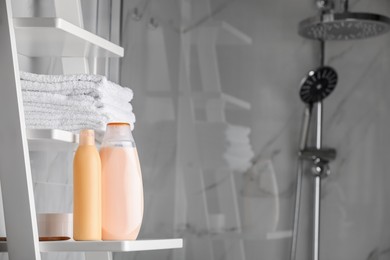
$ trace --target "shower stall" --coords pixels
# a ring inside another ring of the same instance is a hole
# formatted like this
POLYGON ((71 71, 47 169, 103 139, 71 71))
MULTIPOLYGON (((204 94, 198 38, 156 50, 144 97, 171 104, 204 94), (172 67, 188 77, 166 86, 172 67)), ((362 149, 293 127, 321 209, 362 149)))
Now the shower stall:
POLYGON ((333 92, 336 86, 338 79, 337 73, 333 68, 325 66, 325 62, 326 58, 325 53, 326 42, 331 41, 338 41, 359 40, 379 36, 386 33, 390 30, 390 18, 386 16, 372 13, 350 12, 348 0, 342 0, 338 2, 342 10, 338 11, 334 1, 317 0, 316 3, 320 13, 317 16, 308 18, 300 22, 298 32, 302 37, 318 41, 320 46, 320 67, 314 71, 310 71, 306 77, 302 80, 300 94, 301 99, 305 104, 304 114, 299 149, 300 149, 297 176, 295 205, 290 259, 295 260, 298 241, 299 217, 303 173, 304 169, 304 162, 309 162, 310 171, 313 184, 312 195, 313 202, 312 210, 311 259, 316 260, 320 260, 321 218, 321 196, 322 180, 331 174, 329 163, 336 159, 336 150, 331 148, 323 148, 323 113, 324 109, 323 100, 333 92), (312 112, 314 105, 316 109, 316 115, 314 145, 310 146, 307 141, 310 130, 310 124, 312 112))

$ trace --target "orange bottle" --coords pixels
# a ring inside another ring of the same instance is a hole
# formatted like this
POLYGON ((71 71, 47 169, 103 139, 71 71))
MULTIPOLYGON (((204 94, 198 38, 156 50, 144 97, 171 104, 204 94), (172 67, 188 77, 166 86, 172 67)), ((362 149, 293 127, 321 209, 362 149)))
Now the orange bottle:
POLYGON ((74 200, 73 223, 73 234, 74 240, 101 240, 101 163, 99 154, 95 144, 94 130, 82 130, 80 133, 80 137, 79 146, 75 154, 73 165, 74 200))
POLYGON ((102 240, 135 240, 139 234, 142 222, 144 206, 143 188, 141 171, 137 152, 134 140, 131 133, 130 125, 126 123, 109 123, 107 127, 100 152, 102 167, 102 240))

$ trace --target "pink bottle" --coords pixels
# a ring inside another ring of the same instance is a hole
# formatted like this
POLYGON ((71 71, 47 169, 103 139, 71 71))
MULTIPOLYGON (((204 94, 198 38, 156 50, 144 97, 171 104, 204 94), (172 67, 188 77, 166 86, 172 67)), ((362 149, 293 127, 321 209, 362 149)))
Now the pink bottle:
POLYGON ((138 155, 133 137, 131 133, 130 125, 126 123, 109 123, 104 137, 100 153, 102 168, 102 240, 135 240, 139 233, 141 227, 143 215, 144 205, 142 178, 138 155))

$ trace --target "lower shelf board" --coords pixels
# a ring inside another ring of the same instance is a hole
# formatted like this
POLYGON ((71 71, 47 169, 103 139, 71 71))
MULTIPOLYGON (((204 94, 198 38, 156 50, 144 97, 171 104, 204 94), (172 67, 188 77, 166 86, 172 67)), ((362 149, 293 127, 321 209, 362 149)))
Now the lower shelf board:
MULTIPOLYGON (((292 237, 292 231, 290 230, 283 230, 279 231, 274 231, 265 233, 260 231, 260 232, 255 231, 253 232, 212 232, 207 234, 202 236, 206 237, 211 240, 230 240, 234 241, 239 240, 258 241, 267 240, 273 240, 288 239, 292 237)), ((188 235, 184 235, 185 239, 199 239, 199 236, 192 234, 186 234, 188 235)))
MULTIPOLYGON (((183 248, 183 239, 159 239, 157 240, 146 240, 124 241, 75 241, 73 240, 61 241, 39 242, 41 252, 121 252, 144 251, 155 250, 172 249, 183 248)), ((7 252, 7 242, 0 242, 0 252, 7 252)))
POLYGON ((77 148, 78 140, 79 139, 78 135, 71 132, 62 130, 54 129, 27 129, 26 132, 27 137, 30 151, 65 151, 74 150, 77 148))

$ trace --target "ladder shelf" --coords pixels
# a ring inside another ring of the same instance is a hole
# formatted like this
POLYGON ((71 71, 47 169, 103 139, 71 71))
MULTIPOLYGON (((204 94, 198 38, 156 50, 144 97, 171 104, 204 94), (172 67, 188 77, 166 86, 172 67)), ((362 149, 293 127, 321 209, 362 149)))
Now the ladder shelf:
MULTIPOLYGON (((72 240, 62 241, 51 241, 39 242, 40 252, 127 252, 140 251, 159 250, 168 249, 183 248, 183 239, 159 239, 157 240, 145 240, 123 241, 76 241, 72 240)), ((0 242, 0 252, 7 252, 7 242, 0 242)))
MULTIPOLYGON (((75 69, 84 68, 81 59, 102 57, 107 58, 124 56, 124 49, 115 44, 81 28, 82 25, 77 26, 61 18, 43 18, 39 17, 23 18, 12 18, 11 0, 0 0, 0 44, 1 64, 0 77, 2 81, 0 100, 0 118, 3 123, 0 129, 0 133, 5 149, 0 151, 2 208, 4 208, 5 225, 8 241, 0 242, 0 252, 7 252, 9 259, 26 260, 41 260, 40 252, 85 252, 86 260, 112 260, 112 252, 126 252, 183 248, 183 239, 140 240, 132 241, 60 241, 42 242, 38 241, 38 231, 29 153, 29 149, 62 149, 71 150, 78 144, 78 136, 70 132, 53 129, 26 129, 23 113, 23 103, 20 82, 18 54, 30 57, 58 57, 65 58, 68 65, 74 65, 75 69)), ((82 70, 77 73, 88 73, 82 70)), ((65 2, 71 6, 70 1, 65 2)))
POLYGON ((124 49, 121 47, 109 41, 60 18, 28 17, 30 18, 14 18, 13 21, 16 39, 17 49, 18 53, 29 57, 124 57, 124 49))
POLYGON ((61 150, 65 151, 69 150, 72 151, 76 149, 78 142, 78 135, 67 131, 55 129, 27 129, 26 133, 29 146, 29 151, 44 151, 53 150, 57 151, 61 150))

